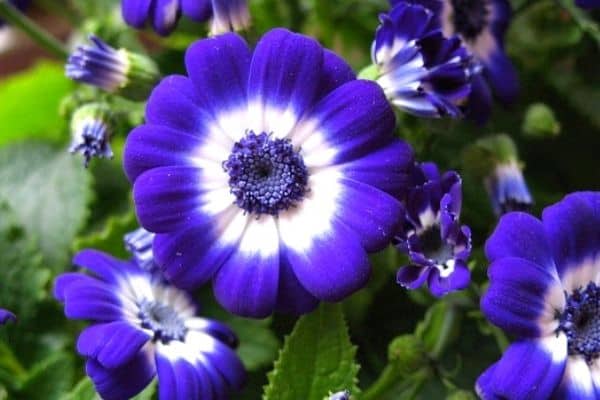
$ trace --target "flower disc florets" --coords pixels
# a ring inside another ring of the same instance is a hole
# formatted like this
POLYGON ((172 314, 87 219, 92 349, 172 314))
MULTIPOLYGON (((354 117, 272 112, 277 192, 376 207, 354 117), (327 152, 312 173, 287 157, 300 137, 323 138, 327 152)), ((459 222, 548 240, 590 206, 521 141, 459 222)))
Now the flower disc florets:
POLYGON ((235 204, 249 213, 277 215, 281 211, 293 206, 302 199, 307 189, 308 173, 301 155, 293 147, 289 139, 274 139, 267 133, 256 134, 251 131, 235 145, 229 157, 223 164, 223 168, 229 175, 230 192, 236 196, 235 204))
POLYGON ((590 365, 600 354, 600 287, 591 281, 585 288, 580 288, 567 296, 566 307, 560 318, 560 324, 558 330, 562 330, 567 336, 568 340, 568 353, 571 355, 582 355, 590 365))
POLYGON ((144 300, 139 305, 139 317, 141 321, 141 327, 154 331, 154 341, 159 340, 166 344, 173 340, 184 341, 185 336, 187 329, 183 320, 171 306, 157 301, 150 301, 144 300))

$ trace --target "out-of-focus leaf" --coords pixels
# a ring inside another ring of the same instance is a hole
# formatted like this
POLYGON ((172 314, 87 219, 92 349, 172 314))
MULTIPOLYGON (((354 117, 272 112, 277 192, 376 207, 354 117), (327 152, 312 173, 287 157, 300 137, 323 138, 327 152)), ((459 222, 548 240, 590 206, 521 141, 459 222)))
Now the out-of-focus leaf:
POLYGON ((269 384, 265 387, 264 400, 321 400, 331 393, 347 389, 354 395, 358 394, 357 377, 359 367, 354 360, 356 349, 350 341, 341 305, 337 304, 322 304, 317 310, 300 318, 291 334, 287 337, 278 359, 275 363, 273 371, 268 374, 269 384))
POLYGON ((550 107, 543 103, 535 103, 530 105, 526 111, 524 120, 522 126, 522 130, 525 135, 532 138, 542 138, 550 136, 557 136, 560 132, 560 124, 557 120, 553 111, 550 107))
POLYGON ((41 138, 55 140, 66 139, 64 130, 67 123, 57 115, 61 100, 73 87, 73 83, 64 76, 64 65, 45 62, 0 82, 0 145, 25 138, 41 138))
POLYGON ((269 320, 261 321, 251 320, 242 318, 232 317, 224 322, 233 329, 240 340, 240 344, 237 351, 245 367, 249 371, 254 371, 271 363, 276 358, 279 347, 279 341, 269 328, 269 320))
POLYGON ((50 278, 51 274, 49 270, 43 266, 41 254, 34 243, 26 236, 23 228, 19 225, 15 215, 6 203, 0 203, 0 306, 10 310, 22 321, 28 320, 35 313, 34 306, 46 296, 45 288, 50 278))
POLYGON ((123 243, 123 238, 125 234, 134 230, 137 228, 137 221, 133 210, 130 210, 121 215, 113 216, 109 217, 102 229, 91 233, 85 236, 76 237, 73 247, 75 252, 87 248, 92 248, 104 251, 109 253, 116 257, 126 258, 128 255, 123 243))
POLYGON ((84 223, 88 214, 87 208, 92 196, 90 175, 82 166, 80 160, 74 158, 64 149, 55 149, 48 145, 30 142, 23 142, 0 149, 0 198, 5 198, 25 228, 27 234, 37 237, 45 262, 55 270, 62 270, 68 262, 68 255, 73 239, 84 223))
POLYGON ((57 353, 38 363, 31 368, 18 393, 18 398, 30 400, 48 400, 59 399, 68 393, 73 384, 74 368, 72 357, 64 353, 57 353))
POLYGON ((100 399, 95 390, 92 382, 89 378, 85 377, 67 394, 60 400, 95 400, 100 399))

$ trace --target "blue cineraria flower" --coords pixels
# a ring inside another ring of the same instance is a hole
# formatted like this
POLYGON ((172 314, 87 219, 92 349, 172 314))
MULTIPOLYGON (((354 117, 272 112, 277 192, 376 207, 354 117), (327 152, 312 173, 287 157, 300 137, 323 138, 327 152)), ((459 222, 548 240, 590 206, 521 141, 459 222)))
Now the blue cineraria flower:
POLYGON ((123 236, 125 247, 131 254, 136 263, 143 269, 147 271, 154 271, 157 267, 154 261, 152 246, 155 234, 149 232, 143 228, 139 228, 123 236))
POLYGON ((458 37, 445 38, 434 14, 429 10, 419 5, 400 3, 392 9, 389 14, 381 14, 380 19, 381 23, 377 30, 375 40, 372 46, 372 59, 378 70, 377 82, 384 90, 387 96, 394 105, 401 109, 422 117, 436 117, 445 116, 458 117, 462 115, 460 108, 466 101, 470 92, 470 76, 472 72, 471 58, 458 37))
POLYGON ((390 0, 391 4, 412 3, 420 4, 432 11, 437 17, 445 36, 459 35, 469 50, 483 67, 482 74, 473 74, 471 95, 469 99, 468 116, 480 122, 485 122, 490 116, 492 104, 491 88, 502 103, 509 104, 513 102, 518 94, 519 87, 517 73, 504 51, 504 36, 508 27, 511 16, 511 8, 508 0, 390 0))
POLYGON ((365 285, 371 272, 366 252, 381 250, 389 243, 401 215, 401 203, 395 198, 404 194, 413 157, 411 146, 393 136, 395 117, 381 89, 374 82, 357 80, 347 63, 312 39, 280 28, 267 33, 252 52, 240 36, 230 33, 195 42, 187 51, 185 60, 189 76, 169 76, 157 86, 147 104, 146 123, 128 134, 124 157, 125 172, 134 185, 134 201, 141 226, 157 234, 154 241, 155 258, 168 280, 183 288, 193 288, 212 280, 216 298, 228 311, 245 316, 264 317, 276 310, 301 314, 312 310, 320 300, 337 302, 365 285))
POLYGON ((135 262, 121 261, 95 250, 84 250, 75 256, 74 263, 93 272, 95 276, 78 272, 61 274, 55 282, 55 297, 65 305, 65 313, 68 318, 90 320, 95 323, 85 329, 78 338, 77 351, 86 358, 86 371, 104 400, 118 400, 131 398, 141 391, 157 376, 160 399, 178 400, 197 399, 224 399, 232 389, 238 390, 244 381, 244 369, 234 350, 238 340, 230 329, 218 322, 196 317, 196 306, 187 293, 167 284, 160 278, 140 268, 135 262))
POLYGON ((0 309, 0 325, 4 325, 8 322, 12 322, 16 321, 16 316, 11 312, 5 309, 0 309))
POLYGON ((145 100, 160 77, 158 69, 154 62, 149 58, 140 54, 130 52, 123 48, 116 50, 94 35, 90 35, 89 40, 93 43, 89 46, 80 46, 69 56, 65 69, 67 77, 79 82, 98 87, 110 93, 115 93, 133 100, 145 100))
POLYGON ((544 210, 541 221, 526 213, 515 212, 504 215, 486 244, 485 253, 491 264, 488 270, 490 285, 481 302, 481 309, 489 320, 517 339, 508 347, 501 359, 486 370, 477 380, 477 391, 483 399, 550 399, 597 399, 600 395, 600 192, 579 192, 568 195, 562 200, 544 210))
POLYGON ((247 0, 122 0, 122 11, 123 17, 127 24, 136 28, 143 28, 148 21, 158 34, 165 36, 173 31, 181 14, 197 22, 203 22, 211 19, 211 34, 217 34, 244 29, 250 25, 250 15, 248 9, 247 0))
POLYGON ((107 158, 113 158, 113 153, 110 144, 110 140, 113 134, 113 124, 110 110, 107 104, 101 103, 89 103, 78 108, 73 114, 71 121, 71 126, 72 142, 69 151, 72 153, 81 153, 84 158, 84 164, 87 168, 92 157, 107 158))
POLYGON ((461 179, 458 174, 452 171, 440 175, 436 165, 432 163, 423 163, 415 167, 412 187, 406 199, 406 209, 404 224, 396 238, 396 247, 402 252, 408 254, 412 265, 401 267, 397 274, 397 283, 409 289, 417 289, 427 282, 429 289, 434 296, 440 297, 450 292, 466 288, 470 281, 470 272, 466 264, 471 250, 471 235, 469 227, 459 225, 459 219, 462 199, 461 186, 461 179))
POLYGON ((527 211, 531 208, 533 201, 524 178, 521 167, 515 159, 505 163, 500 163, 496 165, 493 171, 485 180, 485 186, 492 203, 494 211, 498 216, 511 211, 527 211))

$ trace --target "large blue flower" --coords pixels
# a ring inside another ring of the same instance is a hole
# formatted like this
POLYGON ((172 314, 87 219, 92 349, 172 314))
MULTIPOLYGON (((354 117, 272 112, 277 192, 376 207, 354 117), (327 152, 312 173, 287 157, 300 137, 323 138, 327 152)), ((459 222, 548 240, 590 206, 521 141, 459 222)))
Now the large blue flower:
POLYGON ((155 31, 161 35, 167 35, 174 29, 181 14, 193 20, 200 22, 211 20, 211 33, 216 34, 244 29, 250 24, 250 15, 248 9, 247 0, 122 0, 122 12, 124 20, 131 26, 142 29, 147 23, 151 24, 155 31))
POLYGON ((490 285, 481 302, 481 308, 488 319, 517 339, 504 353, 501 359, 483 373, 477 383, 477 390, 483 399, 549 399, 600 399, 600 192, 578 192, 567 196, 561 201, 545 209, 541 221, 526 213, 512 212, 502 217, 495 231, 487 241, 485 251, 491 264, 488 270, 490 285))
POLYGON ((414 170, 412 187, 407 196, 404 223, 396 237, 396 246, 400 251, 409 255, 411 265, 401 267, 397 274, 397 282, 404 287, 414 289, 421 287, 426 281, 432 294, 439 297, 453 291, 466 288, 470 281, 470 272, 466 264, 471 250, 471 235, 469 227, 459 224, 459 219, 462 200, 461 179, 458 174, 452 171, 440 174, 436 165, 432 163, 423 163, 416 166, 414 170))
POLYGON ((133 183, 136 212, 141 225, 156 234, 153 251, 168 280, 184 288, 194 288, 212 279, 217 300, 232 313, 263 318, 276 310, 299 313, 313 309, 319 300, 338 301, 365 285, 371 272, 366 252, 381 250, 390 242, 402 209, 397 198, 406 188, 408 166, 412 164, 412 150, 406 143, 394 138, 394 115, 380 87, 371 81, 355 80, 349 65, 312 39, 277 28, 263 36, 253 53, 237 34, 227 34, 195 42, 186 53, 187 76, 170 76, 163 80, 150 97, 146 111, 146 122, 128 135, 124 157, 125 171, 133 183))
POLYGON ((118 260, 98 251, 85 250, 76 255, 73 263, 93 271, 95 277, 79 272, 61 274, 55 282, 55 297, 65 304, 65 313, 68 318, 90 320, 95 323, 82 331, 77 343, 77 351, 86 358, 86 371, 102 398, 108 400, 120 400, 132 397, 145 388, 154 377, 158 378, 159 398, 172 400, 203 399, 224 399, 232 389, 239 389, 244 380, 244 368, 233 349, 237 344, 237 339, 230 329, 218 322, 196 317, 196 306, 187 293, 167 284, 157 276, 142 269, 135 263, 118 260))
POLYGON ((473 75, 471 94, 469 98, 469 107, 468 116, 480 122, 486 121, 490 116, 492 104, 491 88, 500 101, 505 104, 509 104, 513 102, 518 94, 519 87, 517 73, 504 51, 504 36, 508 27, 511 16, 511 8, 508 0, 390 0, 392 5, 403 3, 414 3, 422 5, 432 11, 436 16, 446 36, 459 35, 469 50, 483 67, 482 73, 473 75))
POLYGON ((378 70, 377 82, 381 85, 390 101, 399 108, 422 117, 461 116, 460 106, 466 102, 470 92, 470 77, 472 73, 471 58, 457 36, 448 39, 443 36, 438 20, 431 11, 419 5, 400 3, 393 8, 389 14, 381 14, 380 19, 381 23, 377 30, 375 40, 372 46, 372 59, 378 70))

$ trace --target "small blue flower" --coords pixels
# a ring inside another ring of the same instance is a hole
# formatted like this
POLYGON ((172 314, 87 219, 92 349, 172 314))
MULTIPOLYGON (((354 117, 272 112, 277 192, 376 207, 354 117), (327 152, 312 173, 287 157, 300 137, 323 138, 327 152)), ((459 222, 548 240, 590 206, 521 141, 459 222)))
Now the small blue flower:
POLYGON ((375 40, 372 46, 372 59, 378 70, 377 82, 384 90, 387 96, 394 105, 401 109, 422 117, 462 116, 461 107, 466 101, 470 92, 470 77, 474 71, 471 58, 458 37, 444 38, 439 23, 431 11, 419 5, 400 3, 393 8, 389 14, 381 14, 380 19, 381 23, 377 30, 375 40))
POLYGON ((78 108, 73 114, 71 121, 71 127, 72 141, 69 150, 72 153, 81 153, 84 158, 84 164, 86 168, 89 164, 92 157, 104 158, 113 158, 113 153, 110 144, 110 140, 113 134, 113 124, 111 118, 111 113, 109 107, 103 103, 89 103, 78 108))
POLYGON ((496 165, 493 171, 485 180, 485 186, 492 203, 493 209, 497 216, 504 214, 511 211, 527 211, 531 208, 533 201, 524 178, 521 168, 517 161, 513 160, 505 163, 500 163, 496 165))
POLYGON ((489 320, 516 339, 506 350, 501 359, 486 370, 477 380, 477 391, 482 399, 522 399, 596 399, 600 394, 598 363, 600 359, 600 192, 579 192, 568 195, 561 201, 545 209, 540 220, 526 213, 514 212, 504 215, 486 244, 485 251, 490 264, 488 271, 490 282, 489 288, 481 300, 481 309, 489 320))
POLYGON ((188 293, 167 284, 161 278, 142 269, 134 262, 120 261, 96 250, 85 250, 75 255, 74 264, 91 270, 94 276, 79 272, 65 273, 56 278, 54 294, 56 298, 65 305, 65 315, 71 319, 91 320, 93 324, 83 331, 77 340, 77 351, 86 358, 86 372, 94 383, 96 389, 104 400, 118 400, 131 398, 144 389, 156 375, 158 382, 159 399, 226 399, 229 392, 240 388, 245 378, 244 367, 233 349, 237 346, 237 338, 229 328, 216 321, 196 317, 196 306, 188 293))
POLYGON ((123 17, 127 24, 138 29, 150 23, 158 34, 165 36, 171 33, 175 28, 181 14, 195 21, 200 22, 211 20, 211 33, 214 35, 231 31, 236 31, 244 29, 250 25, 250 17, 247 0, 122 0, 122 11, 123 17))
POLYGON ((513 103, 518 94, 519 88, 517 72, 504 51, 504 36, 509 25, 512 10, 508 0, 390 0, 392 5, 409 3, 422 5, 434 13, 445 36, 459 35, 468 50, 483 67, 481 74, 473 74, 472 87, 467 115, 480 123, 487 121, 491 113, 492 103, 492 91, 503 104, 513 103))
POLYGON ((160 75, 156 66, 152 60, 142 55, 130 52, 125 49, 114 49, 95 35, 90 35, 88 39, 92 42, 90 46, 80 46, 69 56, 65 69, 67 77, 79 82, 98 87, 110 93, 115 93, 133 100, 145 100, 158 80, 160 75))
POLYGON ((344 391, 337 392, 331 395, 330 395, 328 400, 349 400, 351 399, 351 395, 349 391, 347 390, 342 390, 344 391))
POLYGON ((12 322, 16 321, 16 316, 11 312, 5 309, 0 308, 0 325, 4 325, 8 322, 12 322))
POLYGON ((403 210, 398 199, 405 192, 414 153, 408 144, 394 137, 395 117, 380 87, 371 81, 356 80, 350 67, 335 54, 322 48, 314 39, 278 28, 264 35, 253 52, 239 35, 229 33, 198 41, 186 51, 187 76, 168 76, 156 87, 146 106, 146 123, 128 134, 124 156, 124 169, 132 183, 137 216, 143 228, 155 233, 154 254, 167 279, 184 288, 194 288, 212 280, 216 299, 232 313, 263 318, 276 310, 302 314, 315 308, 320 300, 339 301, 365 285, 371 273, 367 253, 384 249, 391 240, 403 210))
POLYGON ((155 234, 149 232, 143 228, 139 228, 129 233, 124 236, 124 241, 125 247, 131 254, 135 262, 143 269, 147 271, 154 272, 157 268, 154 259, 152 246, 155 234))
POLYGON ((460 225, 459 220, 462 199, 461 186, 461 179, 458 174, 452 171, 441 175, 434 163, 423 163, 414 167, 413 188, 409 191, 406 201, 406 210, 403 226, 396 238, 396 247, 402 252, 408 254, 412 265, 401 267, 397 274, 397 283, 409 289, 417 289, 427 282, 429 289, 434 296, 440 297, 450 292, 466 288, 470 281, 470 272, 466 264, 471 250, 471 235, 469 227, 460 225))

